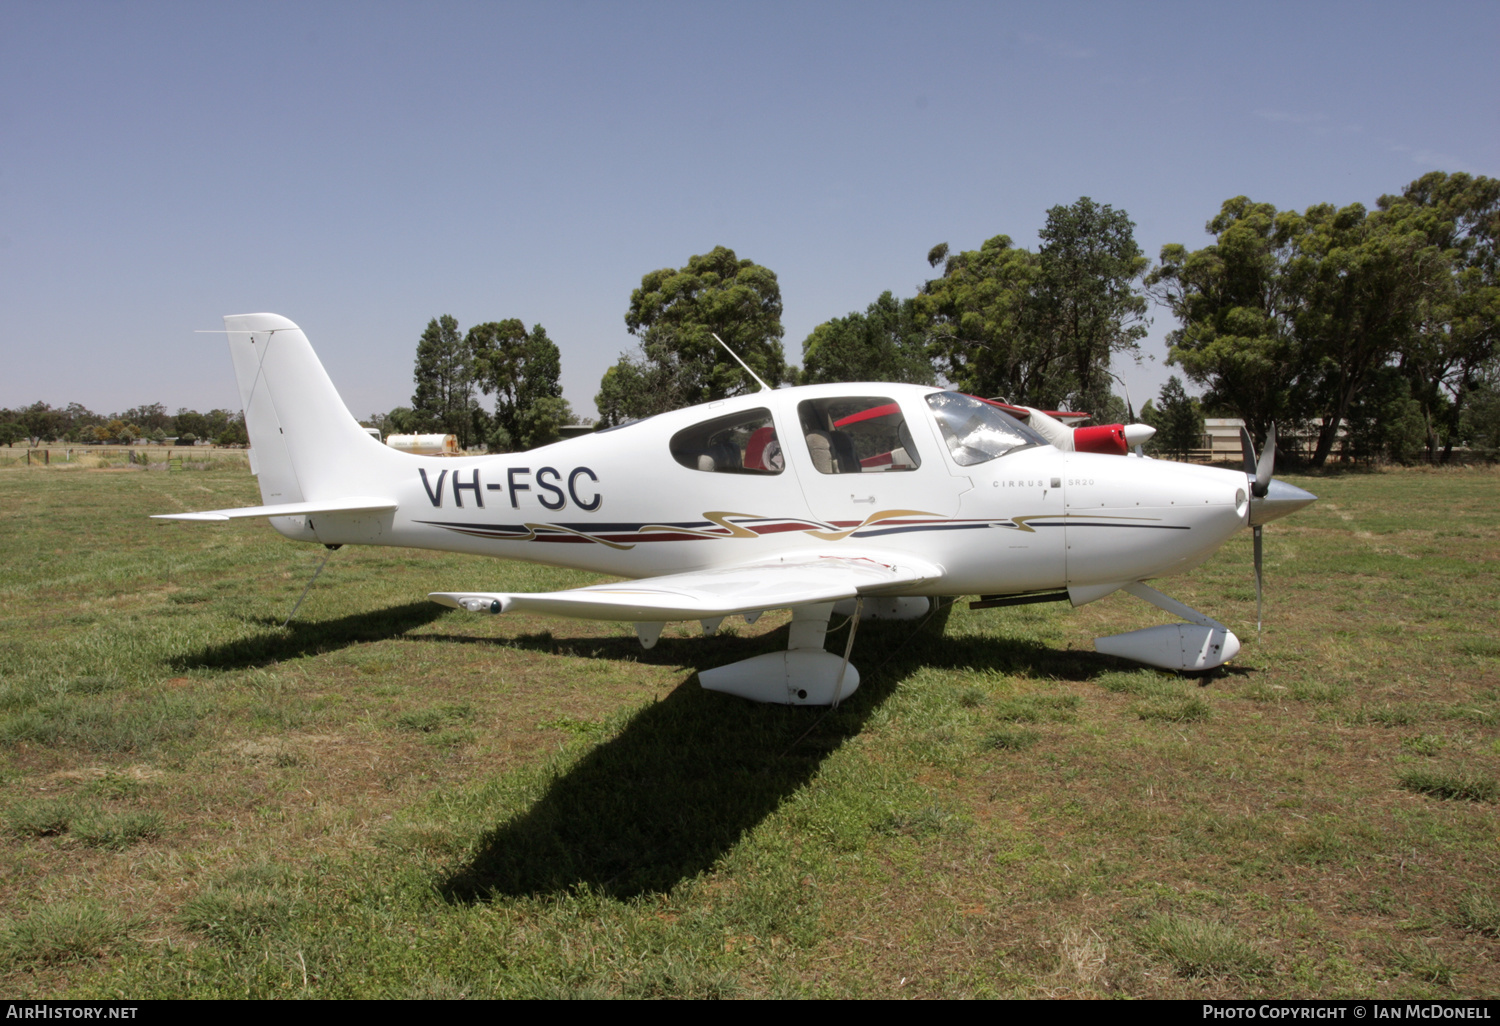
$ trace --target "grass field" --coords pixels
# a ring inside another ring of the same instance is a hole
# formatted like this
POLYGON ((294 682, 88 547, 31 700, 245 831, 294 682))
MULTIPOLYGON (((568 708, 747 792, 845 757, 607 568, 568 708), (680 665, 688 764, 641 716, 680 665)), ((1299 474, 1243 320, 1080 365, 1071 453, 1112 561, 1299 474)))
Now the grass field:
POLYGON ((927 624, 862 625, 854 653, 865 683, 837 713, 756 706, 698 688, 696 671, 784 646, 785 612, 711 640, 674 624, 653 651, 641 651, 628 624, 463 615, 426 602, 428 590, 540 590, 587 583, 588 575, 423 552, 351 548, 335 553, 293 624, 281 625, 324 552, 284 541, 262 523, 165 524, 147 514, 259 502, 243 463, 226 459, 172 473, 73 465, 0 467, 0 985, 9 997, 782 996, 1496 997, 1500 980, 1500 473, 1434 470, 1291 479, 1323 497, 1313 508, 1267 528, 1267 628, 1257 638, 1248 530, 1200 570, 1161 587, 1232 626, 1246 643, 1234 665, 1206 681, 1143 670, 1092 652, 1091 637, 1167 620, 1153 608, 1120 594, 1075 611, 1062 604, 971 612, 963 601, 927 624))

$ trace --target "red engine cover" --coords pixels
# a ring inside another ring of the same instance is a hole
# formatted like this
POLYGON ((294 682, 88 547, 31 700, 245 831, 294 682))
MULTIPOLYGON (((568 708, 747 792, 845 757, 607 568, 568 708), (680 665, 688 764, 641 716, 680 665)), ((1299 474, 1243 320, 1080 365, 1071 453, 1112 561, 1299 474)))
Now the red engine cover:
POLYGON ((1128 453, 1123 424, 1098 426, 1074 428, 1073 433, 1075 451, 1124 456, 1128 453))

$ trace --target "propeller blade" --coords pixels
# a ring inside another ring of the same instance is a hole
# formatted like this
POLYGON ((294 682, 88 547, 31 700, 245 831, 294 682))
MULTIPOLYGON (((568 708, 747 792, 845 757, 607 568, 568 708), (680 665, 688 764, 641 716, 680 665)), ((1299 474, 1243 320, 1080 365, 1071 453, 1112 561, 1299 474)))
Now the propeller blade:
POLYGON ((1247 428, 1242 426, 1240 436, 1244 461, 1245 473, 1252 478, 1256 476, 1257 470, 1256 457, 1252 441, 1247 428))
POLYGON ((1253 528, 1253 554, 1257 602, 1257 633, 1260 634, 1263 616, 1263 580, 1262 557, 1262 527, 1258 525, 1253 528))
POLYGON ((1255 483, 1254 494, 1258 497, 1264 497, 1267 493, 1274 470, 1276 450, 1276 432, 1274 422, 1269 428, 1264 445, 1255 469, 1255 483))

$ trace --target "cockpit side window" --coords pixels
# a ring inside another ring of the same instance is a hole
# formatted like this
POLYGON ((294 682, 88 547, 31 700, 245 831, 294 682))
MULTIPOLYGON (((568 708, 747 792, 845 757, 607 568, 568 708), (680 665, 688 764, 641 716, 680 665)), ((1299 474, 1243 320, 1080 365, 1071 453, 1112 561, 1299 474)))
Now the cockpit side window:
POLYGON ((972 396, 955 392, 930 393, 926 398, 954 460, 960 467, 977 465, 1026 447, 1049 444, 1040 434, 996 407, 972 396))
POLYGON ((718 417, 679 431, 670 440, 669 447, 674 459, 683 467, 706 472, 752 474, 780 474, 786 463, 769 409, 761 408, 718 417))
POLYGON ((803 401, 798 408, 802 432, 814 467, 822 474, 838 474, 910 471, 920 466, 920 458, 898 403, 888 397, 855 396, 803 401))

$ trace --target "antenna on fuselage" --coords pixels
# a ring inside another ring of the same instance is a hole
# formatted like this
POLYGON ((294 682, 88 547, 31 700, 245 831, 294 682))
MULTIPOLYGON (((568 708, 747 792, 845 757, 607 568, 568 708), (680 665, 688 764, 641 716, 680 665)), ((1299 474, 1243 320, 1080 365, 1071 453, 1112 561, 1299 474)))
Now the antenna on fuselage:
POLYGON ((716 333, 711 332, 711 334, 719 343, 746 371, 760 386, 762 390, 772 390, 770 386, 763 381, 716 333))

